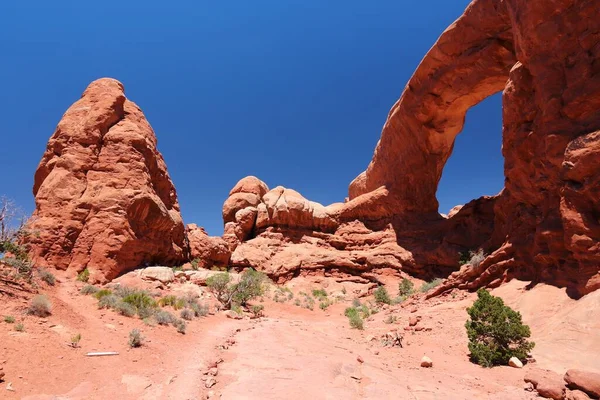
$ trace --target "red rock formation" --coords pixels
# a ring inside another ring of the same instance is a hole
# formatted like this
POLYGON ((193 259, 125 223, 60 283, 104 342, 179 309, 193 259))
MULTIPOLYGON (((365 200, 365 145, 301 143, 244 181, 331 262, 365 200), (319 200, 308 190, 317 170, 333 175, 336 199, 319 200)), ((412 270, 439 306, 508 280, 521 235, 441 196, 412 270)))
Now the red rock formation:
MULTIPOLYGON (((600 59, 600 21, 597 17, 597 3, 583 0, 556 0, 550 5, 540 0, 474 0, 462 16, 445 31, 424 58, 389 114, 371 163, 349 186, 349 202, 326 207, 314 206, 295 191, 279 187, 266 194, 238 192, 229 199, 224 210, 225 222, 233 222, 235 212, 245 208, 243 227, 239 221, 225 227, 238 246, 231 258, 235 265, 266 265, 278 269, 277 262, 302 268, 321 258, 320 265, 343 266, 359 271, 362 267, 347 262, 348 253, 321 253, 331 243, 337 251, 337 231, 353 221, 359 221, 371 232, 393 231, 399 254, 410 254, 406 265, 391 262, 391 266, 420 272, 451 271, 457 268, 459 251, 482 248, 490 255, 479 265, 467 266, 456 272, 436 293, 455 287, 473 289, 483 286, 494 286, 515 277, 567 287, 573 296, 583 295, 600 287, 600 59), (506 182, 504 190, 496 197, 479 199, 443 218, 438 213, 438 204, 435 196, 444 165, 451 154, 455 139, 462 129, 468 109, 487 97, 502 90, 504 103, 503 142, 506 182), (305 246, 304 251, 290 246, 305 246), (323 239, 322 232, 332 236, 323 239)), ((377 245, 370 243, 371 252, 377 245)))
POLYGON ((35 175, 34 192, 36 207, 31 228, 37 233, 28 238, 33 260, 36 265, 67 269, 78 272, 88 267, 94 279, 102 280, 111 279, 146 262, 175 263, 184 259, 184 230, 175 189, 170 179, 163 159, 156 147, 156 136, 140 109, 125 97, 123 85, 114 79, 100 79, 90 84, 81 98, 68 109, 51 138, 35 175))
MULTIPOLYGON (((503 1, 475 0, 458 20, 446 30, 421 63, 397 104, 392 108, 371 164, 350 186, 351 202, 385 188, 389 194, 377 201, 377 207, 386 211, 377 217, 398 220, 421 218, 426 221, 437 209, 435 194, 444 164, 451 153, 455 137, 460 132, 467 109, 489 95, 504 89, 504 116, 503 153, 505 157, 506 187, 494 205, 494 232, 483 245, 493 252, 479 267, 455 274, 443 290, 455 286, 470 288, 494 284, 516 277, 548 282, 569 288, 574 295, 585 294, 600 287, 600 216, 598 170, 600 114, 600 22, 596 17, 597 5, 581 0, 557 0, 550 7, 543 1, 509 0, 503 1)), ((367 209, 362 218, 372 218, 367 209)))
POLYGON ((215 266, 223 267, 228 265, 231 254, 227 242, 220 237, 210 237, 203 228, 193 224, 188 224, 186 230, 190 251, 190 258, 197 261, 200 268, 210 268, 215 266))

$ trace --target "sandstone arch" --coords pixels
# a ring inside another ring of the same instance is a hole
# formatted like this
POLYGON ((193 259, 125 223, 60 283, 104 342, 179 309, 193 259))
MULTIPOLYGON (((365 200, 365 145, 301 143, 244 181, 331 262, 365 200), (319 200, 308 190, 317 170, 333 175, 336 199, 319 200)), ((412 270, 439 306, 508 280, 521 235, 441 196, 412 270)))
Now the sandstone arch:
POLYGON ((455 137, 461 132, 467 110, 487 97, 504 89, 511 68, 516 62, 509 16, 503 1, 477 0, 470 5, 462 16, 445 31, 423 60, 406 86, 401 98, 392 108, 383 129, 372 160, 366 171, 352 182, 349 189, 350 200, 384 186, 389 192, 385 203, 388 216, 410 213, 437 213, 438 206, 435 195, 443 168, 452 151, 455 137))

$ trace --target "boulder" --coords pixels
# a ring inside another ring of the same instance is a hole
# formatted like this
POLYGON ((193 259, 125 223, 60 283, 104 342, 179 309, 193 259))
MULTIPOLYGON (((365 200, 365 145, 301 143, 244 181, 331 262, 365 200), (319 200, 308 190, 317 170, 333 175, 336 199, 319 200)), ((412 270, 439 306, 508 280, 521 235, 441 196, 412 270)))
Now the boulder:
POLYGON ((523 363, 516 357, 511 357, 508 362, 508 365, 514 368, 523 368, 523 363))
POLYGON ((231 253, 227 242, 220 237, 210 237, 203 228, 193 224, 188 224, 186 229, 190 251, 190 258, 197 261, 200 268, 210 268, 213 266, 218 266, 220 267, 228 265, 231 253))
POLYGON ((431 368, 433 365, 432 361, 429 357, 425 356, 423 356, 421 360, 421 367, 427 368, 431 368))
POLYGON ((158 281, 164 284, 167 284, 174 281, 175 275, 172 268, 160 266, 155 266, 149 267, 140 270, 140 277, 145 280, 158 281))
POLYGON ((92 281, 106 281, 146 263, 176 264, 185 260, 185 234, 176 192, 163 159, 157 148, 157 140, 154 132, 139 107, 125 97, 123 84, 113 79, 103 78, 91 83, 80 98, 65 112, 49 142, 35 174, 33 193, 35 197, 35 208, 29 229, 37 234, 26 237, 32 260, 36 265, 72 271, 72 275, 86 268, 90 271, 92 281))
POLYGON ((590 398, 587 394, 579 390, 566 390, 565 400, 589 400, 590 398))
POLYGON ((600 374, 592 372, 579 370, 575 369, 570 369, 565 373, 564 379, 570 389, 575 389, 580 390, 584 392, 590 396, 594 398, 600 398, 600 374))
POLYGON ((560 375, 552 371, 537 369, 532 369, 526 373, 524 380, 529 383, 531 383, 539 395, 540 397, 558 400, 561 400, 565 398, 565 387, 564 382, 560 375))
POLYGON ((230 196, 236 193, 249 193, 257 195, 261 199, 269 190, 268 186, 261 180, 253 176, 248 176, 241 179, 231 190, 229 194, 230 196))

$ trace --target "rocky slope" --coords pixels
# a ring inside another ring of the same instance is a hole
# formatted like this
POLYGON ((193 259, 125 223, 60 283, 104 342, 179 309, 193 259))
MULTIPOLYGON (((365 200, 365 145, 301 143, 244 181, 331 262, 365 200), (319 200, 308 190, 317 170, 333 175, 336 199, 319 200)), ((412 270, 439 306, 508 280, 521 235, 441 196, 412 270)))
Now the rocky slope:
POLYGON ((35 174, 34 191, 36 206, 31 225, 32 234, 27 238, 34 263, 39 266, 47 266, 79 272, 87 267, 94 279, 102 280, 111 279, 124 272, 148 262, 174 263, 183 261, 186 256, 184 229, 176 193, 163 159, 157 148, 155 134, 140 109, 125 97, 123 85, 114 79, 100 79, 90 84, 81 98, 67 110, 49 141, 47 148, 35 174))

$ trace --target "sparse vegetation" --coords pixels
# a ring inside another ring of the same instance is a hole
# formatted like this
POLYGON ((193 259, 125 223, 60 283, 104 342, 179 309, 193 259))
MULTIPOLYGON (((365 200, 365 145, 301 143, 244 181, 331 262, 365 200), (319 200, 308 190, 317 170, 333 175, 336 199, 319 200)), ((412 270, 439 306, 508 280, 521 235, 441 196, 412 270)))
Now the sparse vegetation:
POLYGON ((195 314, 193 313, 195 312, 188 308, 184 308, 186 309, 181 310, 180 315, 181 318, 185 320, 192 320, 195 314))
POLYGON ((193 270, 198 270, 199 268, 200 259, 196 258, 190 262, 193 270))
POLYGON ((264 306, 262 305, 252 305, 250 308, 250 310, 255 318, 258 318, 263 316, 264 306))
POLYGON ((94 293, 94 297, 99 300, 106 296, 112 295, 112 291, 108 289, 100 289, 102 290, 98 290, 94 293))
POLYGON ((443 281, 443 279, 439 278, 435 278, 435 279, 429 282, 422 285, 420 289, 420 292, 424 293, 440 285, 443 281))
POLYGON ((147 292, 143 290, 135 290, 122 298, 122 301, 129 304, 133 306, 136 310, 142 308, 153 308, 157 307, 156 302, 152 296, 147 292))
POLYGON ((120 298, 115 295, 109 295, 101 298, 98 303, 98 308, 101 309, 115 309, 118 303, 119 305, 120 301, 120 298))
POLYGON ((175 310, 177 311, 182 309, 187 306, 186 301, 186 300, 173 295, 169 295, 162 298, 158 301, 158 305, 162 307, 170 306, 175 310))
POLYGON ((384 286, 380 286, 374 291, 374 295, 376 303, 381 304, 391 304, 392 302, 388 292, 384 286))
POLYGON ((97 293, 100 289, 93 285, 85 285, 80 291, 80 293, 84 295, 88 295, 97 293))
POLYGON ((320 303, 319 301, 319 306, 321 310, 325 311, 329 306, 333 304, 333 302, 331 299, 325 298, 326 299, 321 299, 320 303))
POLYGON ((136 315, 137 311, 136 307, 129 303, 127 303, 123 301, 120 301, 112 308, 120 314, 127 317, 132 317, 136 315))
POLYGON ((23 323, 19 323, 15 325, 14 330, 18 332, 24 332, 25 330, 24 324, 23 323))
POLYGON ((399 284, 399 296, 407 296, 405 297, 412 295, 414 292, 414 285, 411 281, 406 278, 403 278, 401 282, 399 284))
POLYGON ((350 307, 345 309, 345 315, 349 320, 350 327, 353 329, 357 329, 362 330, 364 329, 364 323, 362 318, 358 309, 353 307, 350 307))
POLYGON ((131 348, 134 348, 141 347, 144 339, 139 330, 140 329, 134 328, 136 329, 131 330, 129 334, 129 338, 128 343, 131 348))
POLYGON ((201 304, 197 302, 194 300, 193 302, 189 302, 188 305, 189 307, 193 312, 196 317, 201 317, 208 315, 209 311, 209 306, 206 304, 201 304))
POLYGON ((304 292, 300 292, 299 295, 302 299, 299 303, 300 306, 307 309, 312 310, 314 309, 315 300, 311 295, 304 292))
POLYGON ((15 271, 15 278, 20 279, 24 279, 31 283, 33 276, 33 267, 28 257, 27 247, 20 244, 21 240, 32 234, 27 228, 27 220, 22 210, 11 200, 5 197, 0 197, 0 253, 10 253, 11 257, 6 257, 2 260, 4 264, 12 267, 15 271))
POLYGON ((324 289, 313 289, 312 292, 313 297, 314 297, 319 300, 321 300, 327 298, 328 294, 327 293, 324 289))
POLYGON ((208 278, 206 282, 207 286, 213 293, 217 299, 225 309, 232 309, 233 305, 238 305, 245 306, 249 300, 260 296, 264 293, 265 287, 266 277, 263 273, 250 269, 246 269, 242 274, 238 283, 231 283, 231 275, 227 272, 216 274, 208 278))
POLYGON ((484 249, 480 249, 476 251, 460 252, 459 254, 460 258, 459 261, 459 265, 469 264, 475 268, 479 266, 481 262, 485 259, 486 255, 483 250, 484 249))
POLYGON ((285 287, 277 287, 274 294, 273 299, 276 302, 282 303, 288 301, 292 300, 294 298, 294 294, 293 293, 289 288, 285 287))
POLYGON ((156 321, 159 325, 168 325, 172 323, 176 320, 175 316, 169 312, 164 310, 159 310, 154 316, 154 317, 156 321))
POLYGON ((79 347, 79 342, 80 342, 82 337, 80 333, 77 333, 77 334, 71 337, 71 343, 70 343, 73 348, 75 348, 79 347))
POLYGON ((88 282, 90 277, 90 273, 88 269, 86 268, 78 274, 77 279, 79 281, 86 283, 88 282))
POLYGON ((176 328, 178 333, 185 334, 186 332, 187 325, 186 325, 185 321, 184 321, 180 319, 176 319, 174 323, 173 324, 176 328))
POLYGON ((42 281, 46 282, 49 286, 54 286, 56 282, 56 279, 54 275, 48 271, 44 269, 40 269, 39 272, 39 276, 42 281))
POLYGON ((389 324, 393 324, 397 322, 397 317, 392 315, 389 315, 384 321, 384 323, 389 324))
POLYGON ((45 317, 51 314, 51 305, 48 299, 45 295, 38 295, 33 298, 31 303, 28 309, 28 314, 35 315, 39 317, 45 317))
POLYGON ((523 324, 521 314, 506 306, 501 298, 491 295, 486 289, 479 289, 477 293, 478 298, 471 307, 467 309, 470 318, 465 325, 469 341, 469 350, 473 361, 485 367, 491 367, 495 365, 506 365, 511 357, 516 357, 521 360, 525 359, 535 344, 527 340, 531 335, 529 326, 523 324))
POLYGON ((4 322, 7 323, 11 324, 15 322, 15 318, 12 316, 5 316, 4 318, 4 322))

